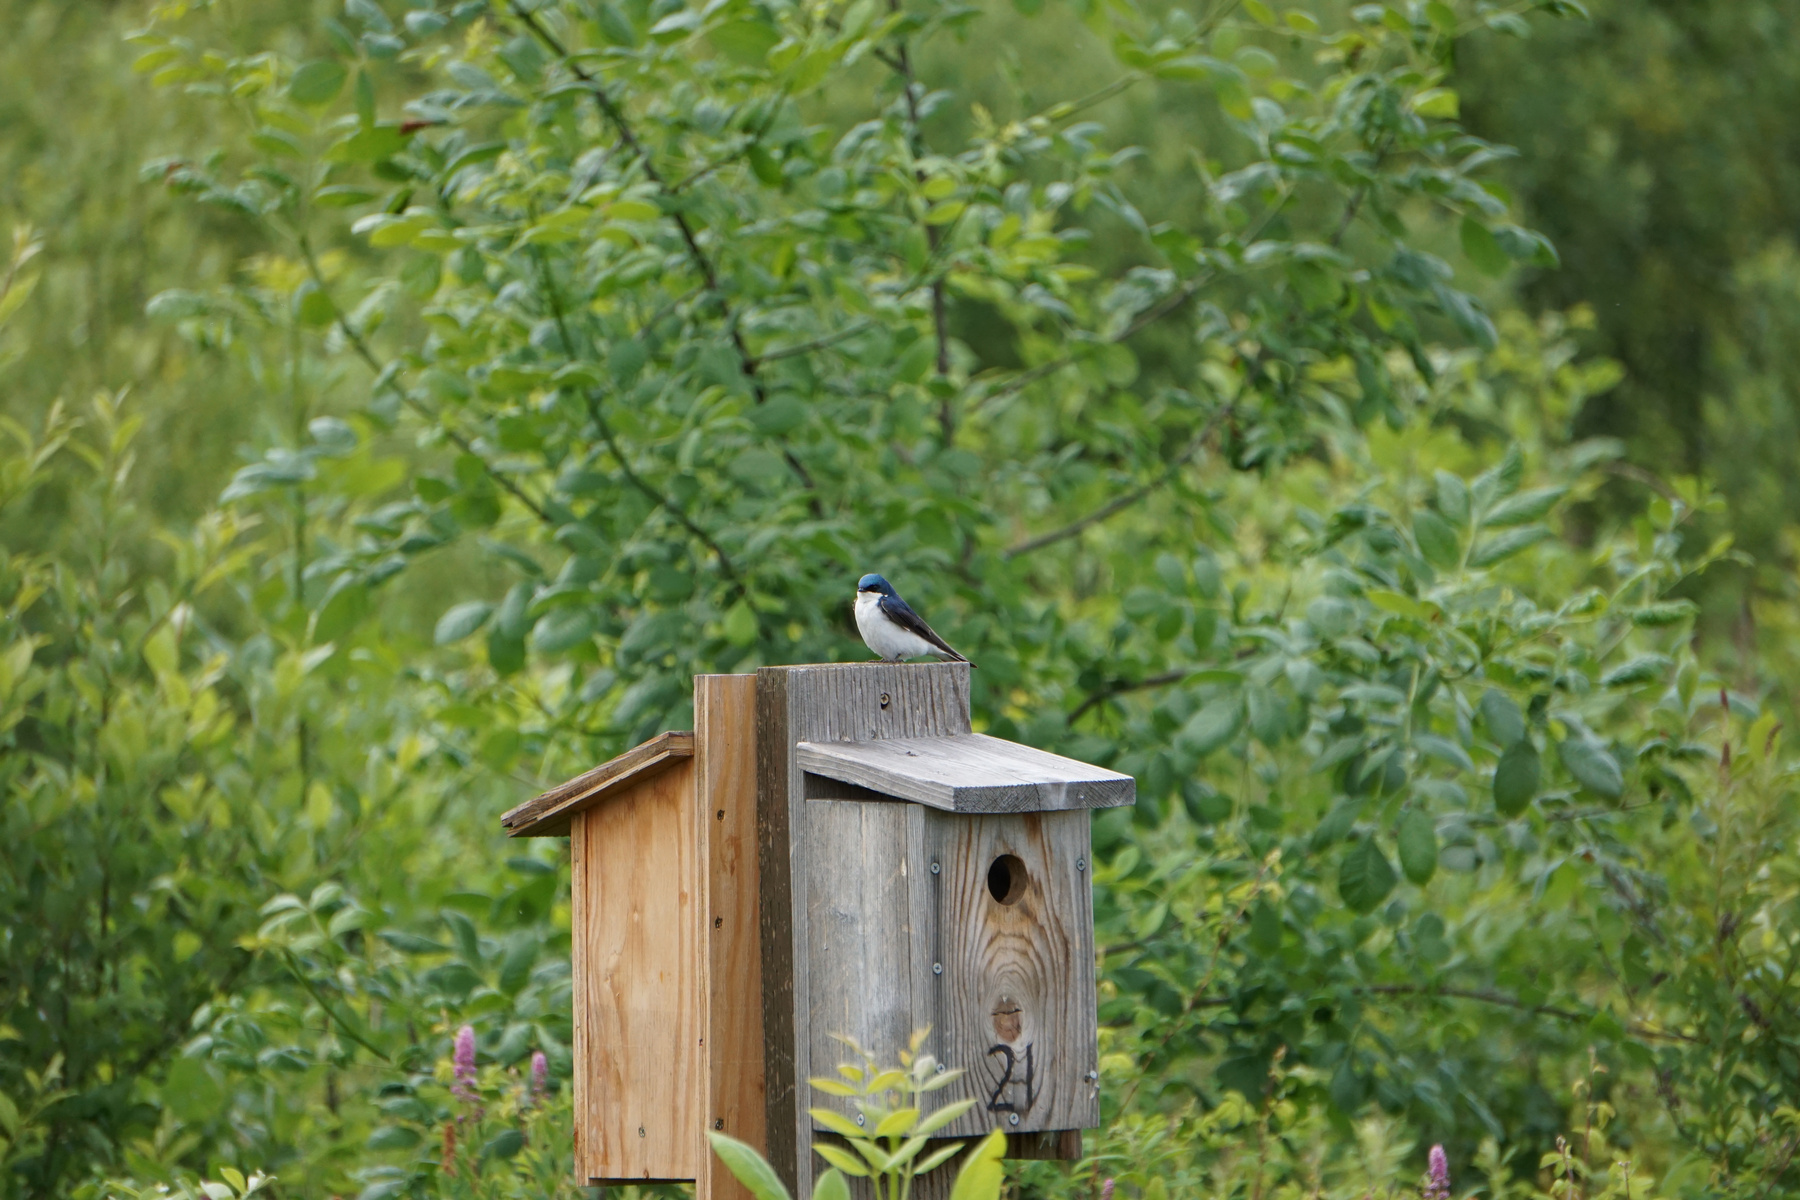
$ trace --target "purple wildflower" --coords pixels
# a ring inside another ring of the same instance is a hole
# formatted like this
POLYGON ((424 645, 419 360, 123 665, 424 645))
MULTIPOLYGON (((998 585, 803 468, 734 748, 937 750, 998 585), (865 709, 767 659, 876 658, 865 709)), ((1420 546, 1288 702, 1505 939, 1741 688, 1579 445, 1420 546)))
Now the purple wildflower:
POLYGON ((547 1092, 547 1080, 548 1070, 547 1057, 541 1049, 533 1053, 530 1064, 528 1102, 534 1105, 542 1101, 547 1092))
POLYGON ((477 1100, 476 1083, 476 1053, 475 1034, 472 1026, 463 1025, 455 1037, 453 1062, 454 1072, 452 1092, 460 1101, 471 1102, 477 1100))
POLYGON ((1428 1177, 1422 1193, 1423 1200, 1449 1200, 1450 1192, 1450 1180, 1447 1157, 1441 1144, 1433 1144, 1428 1156, 1428 1177))
POLYGON ((1100 1195, 1101 1200, 1113 1200, 1115 1185, 1115 1180, 1112 1178, 1107 1178, 1102 1184, 1100 1195))

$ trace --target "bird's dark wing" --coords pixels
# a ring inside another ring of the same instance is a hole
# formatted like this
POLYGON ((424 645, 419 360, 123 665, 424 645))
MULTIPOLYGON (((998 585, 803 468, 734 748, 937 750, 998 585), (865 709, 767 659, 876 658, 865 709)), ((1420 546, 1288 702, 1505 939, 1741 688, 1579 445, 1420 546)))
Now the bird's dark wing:
POLYGON ((903 600, 897 596, 888 595, 880 600, 881 611, 898 626, 918 636, 931 645, 949 655, 956 661, 969 661, 952 648, 903 600))

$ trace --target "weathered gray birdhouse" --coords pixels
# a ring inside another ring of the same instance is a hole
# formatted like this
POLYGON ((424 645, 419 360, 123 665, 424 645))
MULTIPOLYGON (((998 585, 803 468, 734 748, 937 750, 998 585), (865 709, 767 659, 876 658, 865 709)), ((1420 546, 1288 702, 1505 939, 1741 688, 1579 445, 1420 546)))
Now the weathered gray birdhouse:
MULTIPOLYGON (((842 1035, 891 1064, 918 1028, 931 1030, 924 1050, 965 1075, 930 1097, 938 1104, 973 1098, 976 1107, 939 1135, 965 1138, 1005 1128, 1014 1157, 1078 1157, 1080 1131, 1099 1123, 1089 810, 1133 803, 1131 777, 971 731, 967 664, 873 664, 766 667, 753 676, 697 676, 694 734, 667 733, 505 815, 513 836, 572 836, 577 1173, 594 1184, 696 1179, 698 1198, 743 1194, 706 1152, 705 1133, 717 1128, 761 1148, 796 1195, 809 1195, 818 1161, 809 1149, 820 1128, 806 1110, 842 1104, 806 1084, 846 1059, 842 1035)), ((952 1167, 917 1191, 935 1196, 952 1167)))

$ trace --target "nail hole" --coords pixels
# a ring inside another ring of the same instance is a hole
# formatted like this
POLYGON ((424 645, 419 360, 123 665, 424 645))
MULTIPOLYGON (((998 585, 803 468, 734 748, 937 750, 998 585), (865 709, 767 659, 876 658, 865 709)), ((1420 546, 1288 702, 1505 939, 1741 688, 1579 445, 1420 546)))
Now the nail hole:
POLYGON ((714 928, 722 928, 722 917, 715 917, 713 924, 714 928))
POLYGON ((997 857, 990 867, 987 878, 988 891, 998 903, 1009 906, 1017 903, 1027 889, 1028 877, 1024 863, 1016 856, 1008 854, 997 857))
POLYGON ((725 817, 725 810, 717 810, 716 815, 716 820, 723 821, 725 817))

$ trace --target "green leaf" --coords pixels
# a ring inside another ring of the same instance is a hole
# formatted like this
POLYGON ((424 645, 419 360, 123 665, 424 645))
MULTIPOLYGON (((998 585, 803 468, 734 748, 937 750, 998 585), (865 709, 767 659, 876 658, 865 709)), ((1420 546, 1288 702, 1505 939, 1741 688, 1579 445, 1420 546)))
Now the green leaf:
POLYGON ((1409 881, 1422 886, 1434 876, 1438 860, 1438 845, 1434 818, 1423 809, 1414 807, 1403 820, 1397 832, 1397 849, 1402 870, 1409 881))
POLYGON ((439 619, 434 632, 434 640, 437 645, 445 645, 460 641, 478 631, 487 621, 493 610, 493 604, 479 601, 470 601, 452 607, 439 619))
POLYGON ((297 68, 288 88, 289 97, 296 103, 311 107, 321 106, 330 102, 340 91, 347 77, 347 70, 341 63, 330 59, 316 59, 304 63, 297 68))
POLYGON ((1619 764, 1612 754, 1601 742, 1590 736, 1577 734, 1568 738, 1558 744, 1559 757, 1570 774, 1585 787, 1599 795, 1609 799, 1617 799, 1623 793, 1623 775, 1619 764))
POLYGON ((1629 616, 1633 624, 1644 627, 1657 628, 1675 625, 1687 620, 1697 613, 1699 607, 1688 599, 1650 604, 1632 611, 1629 616))
POLYGON ((851 1200, 851 1192, 844 1174, 835 1168, 826 1170, 816 1181, 811 1200, 851 1200))
POLYGON ((1439 470, 1435 472, 1436 496, 1438 510, 1444 518, 1458 528, 1466 528, 1470 520, 1471 506, 1468 486, 1462 479, 1446 471, 1439 470))
POLYGON ((1511 818, 1522 814, 1537 793, 1541 772, 1539 753, 1529 738, 1521 736, 1501 756, 1496 766, 1493 782, 1493 791, 1496 809, 1501 815, 1511 818))
POLYGON ((422 1139, 418 1131, 409 1127, 396 1125, 382 1125, 372 1131, 365 1143, 367 1149, 377 1151, 410 1149, 419 1144, 422 1139))
POLYGON ((1526 729, 1524 718, 1516 703, 1503 693, 1491 688, 1483 693, 1478 705, 1483 721, 1495 743, 1504 748, 1509 747, 1524 737, 1526 729))
POLYGON ((1493 276, 1501 276, 1512 264, 1512 259, 1502 248, 1491 231, 1473 216, 1465 216, 1460 225, 1460 240, 1464 253, 1475 266, 1484 273, 1493 276))
POLYGON ((951 1192, 950 1200, 998 1200, 1004 1176, 1001 1160, 1007 1145, 1006 1134, 997 1129, 976 1145, 959 1173, 951 1192))
POLYGON ((1599 681, 1604 687, 1622 687, 1641 686, 1662 679, 1674 662, 1668 657, 1658 653, 1637 656, 1602 675, 1599 681))
POLYGON ((755 1200, 792 1200, 789 1194, 772 1167, 749 1145, 722 1133, 711 1132, 708 1137, 714 1153, 732 1174, 751 1194, 755 1200))
POLYGON ((1174 740, 1177 747, 1187 754, 1197 757, 1204 757, 1221 747, 1235 735, 1243 719, 1243 700, 1241 692, 1234 692, 1214 698, 1191 717, 1176 735, 1174 740))
POLYGON ((1421 553, 1427 562, 1440 569, 1450 569, 1456 567, 1461 559, 1460 539, 1450 523, 1433 512, 1422 510, 1413 516, 1413 531, 1421 553))
POLYGON ((922 1119, 916 1131, 919 1135, 928 1135, 950 1124, 972 1108, 976 1102, 970 1099, 945 1105, 933 1111, 922 1119))
POLYGON ((1542 518, 1567 492, 1567 487, 1548 487, 1520 493, 1497 504, 1484 515, 1482 521, 1483 526, 1493 528, 1521 525, 1542 518))
POLYGON ((1390 893, 1398 880, 1393 868, 1373 837, 1363 838, 1350 848, 1340 862, 1338 885, 1340 897, 1348 907, 1359 914, 1372 912, 1390 893))
POLYGON ((831 1164, 832 1168, 847 1175, 860 1178, 867 1177, 871 1174, 870 1168, 857 1156, 839 1146, 823 1142, 816 1142, 813 1147, 814 1151, 831 1164))
POLYGON ((1470 565, 1476 567, 1488 567, 1499 563, 1552 536, 1552 531, 1541 525, 1531 525, 1523 528, 1510 530, 1490 538, 1485 538, 1478 542, 1470 556, 1470 565))

